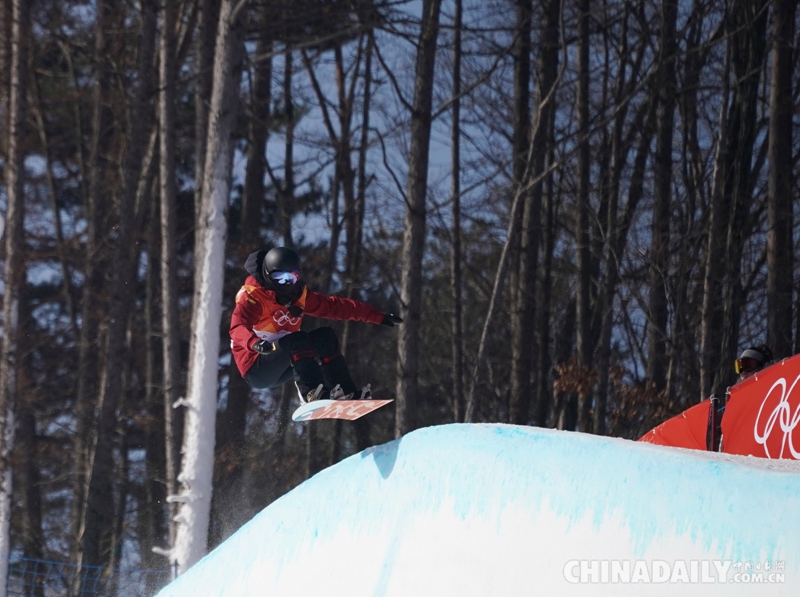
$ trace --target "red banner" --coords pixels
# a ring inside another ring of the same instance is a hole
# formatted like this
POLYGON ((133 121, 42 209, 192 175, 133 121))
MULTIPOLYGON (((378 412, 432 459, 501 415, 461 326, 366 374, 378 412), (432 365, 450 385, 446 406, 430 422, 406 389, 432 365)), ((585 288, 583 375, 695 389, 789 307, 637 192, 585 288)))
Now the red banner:
MULTIPOLYGON (((722 440, 720 451, 731 454, 747 455, 771 459, 800 459, 800 354, 775 364, 731 387, 721 422, 722 440)), ((702 450, 707 450, 706 439, 710 401, 706 400, 659 425, 638 440, 655 444, 702 450)))
POLYGON ((800 364, 800 354, 777 363, 732 387, 722 421, 722 452, 775 459, 800 459, 800 364))
POLYGON ((707 400, 688 409, 674 417, 657 426, 638 440, 654 444, 702 450, 706 451, 706 436, 710 401, 707 400))

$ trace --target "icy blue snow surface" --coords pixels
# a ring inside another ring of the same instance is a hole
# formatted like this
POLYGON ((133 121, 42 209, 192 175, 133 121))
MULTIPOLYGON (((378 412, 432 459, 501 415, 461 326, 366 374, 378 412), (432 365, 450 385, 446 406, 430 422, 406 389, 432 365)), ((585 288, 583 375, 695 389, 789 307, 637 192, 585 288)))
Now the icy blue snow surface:
MULTIPOLYGON (((269 506, 213 552, 161 592, 158 597, 289 595, 507 595, 694 594, 685 587, 652 586, 569 584, 563 569, 570 560, 714 560, 783 563, 787 581, 757 590, 758 594, 794 594, 800 581, 800 468, 771 468, 768 461, 673 449, 616 439, 534 428, 499 425, 449 425, 419 430, 393 442, 359 453, 320 473, 269 506)), ((689 586, 704 595, 749 594, 742 585, 689 586)))

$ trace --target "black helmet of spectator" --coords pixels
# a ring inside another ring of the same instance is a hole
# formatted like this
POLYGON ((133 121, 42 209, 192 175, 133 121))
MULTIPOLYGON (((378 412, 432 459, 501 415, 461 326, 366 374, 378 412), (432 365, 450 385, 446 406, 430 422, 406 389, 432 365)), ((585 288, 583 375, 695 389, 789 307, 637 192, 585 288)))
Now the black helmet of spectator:
POLYGON ((742 380, 746 379, 767 366, 772 361, 773 357, 771 349, 765 343, 757 346, 745 349, 740 356, 735 362, 735 370, 742 380))

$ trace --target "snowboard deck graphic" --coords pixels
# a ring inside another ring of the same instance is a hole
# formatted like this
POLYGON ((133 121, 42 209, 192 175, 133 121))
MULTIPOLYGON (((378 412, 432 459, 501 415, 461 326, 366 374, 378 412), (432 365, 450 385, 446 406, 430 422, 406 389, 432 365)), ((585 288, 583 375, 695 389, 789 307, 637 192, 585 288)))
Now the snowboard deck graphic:
POLYGON ((292 415, 293 422, 301 422, 323 419, 330 419, 355 420, 393 401, 393 400, 383 400, 369 399, 367 400, 319 400, 304 404, 297 408, 292 415))

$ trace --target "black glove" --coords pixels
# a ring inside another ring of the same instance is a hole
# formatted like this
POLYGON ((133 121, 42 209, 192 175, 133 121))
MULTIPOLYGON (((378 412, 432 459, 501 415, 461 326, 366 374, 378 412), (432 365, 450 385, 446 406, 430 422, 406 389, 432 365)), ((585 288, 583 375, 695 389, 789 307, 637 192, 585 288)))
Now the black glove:
POLYGON ((381 325, 389 327, 393 327, 397 324, 403 323, 403 319, 396 315, 389 313, 385 313, 382 320, 381 325))
POLYGON ((266 340, 259 340, 252 345, 252 350, 262 355, 268 354, 274 350, 273 344, 266 340))

